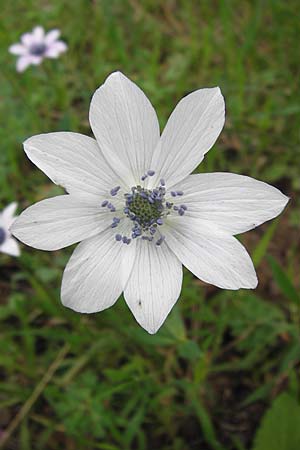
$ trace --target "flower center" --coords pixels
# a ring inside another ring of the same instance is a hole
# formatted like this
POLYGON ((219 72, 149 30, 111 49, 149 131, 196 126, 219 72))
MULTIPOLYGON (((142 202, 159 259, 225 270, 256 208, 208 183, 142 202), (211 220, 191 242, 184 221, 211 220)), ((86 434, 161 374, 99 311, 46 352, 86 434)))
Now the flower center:
POLYGON ((0 244, 1 246, 4 242, 6 237, 6 233, 4 229, 5 228, 0 227, 0 244))
POLYGON ((157 220, 161 217, 164 210, 163 199, 165 192, 160 189, 151 190, 145 189, 140 186, 135 186, 137 187, 132 188, 132 194, 127 194, 126 199, 125 214, 130 218, 136 220, 143 229, 147 229, 151 225, 157 222, 157 220))
MULTIPOLYGON (((162 232, 165 219, 171 212, 176 211, 180 216, 184 215, 187 208, 185 204, 175 205, 171 202, 165 200, 166 192, 165 181, 161 178, 159 186, 153 189, 148 189, 139 185, 132 187, 130 192, 123 195, 125 202, 121 217, 113 217, 112 221, 111 228, 117 228, 122 221, 122 219, 127 218, 132 221, 132 227, 130 237, 117 234, 115 236, 116 241, 122 242, 128 245, 133 239, 140 238, 149 242, 154 241, 156 245, 160 246, 163 242, 165 238, 162 232)), ((118 214, 116 207, 106 198, 100 205, 107 208, 112 212, 118 214)), ((110 194, 113 198, 118 195, 121 186, 116 186, 110 190, 110 194)), ((148 176, 151 177, 156 173, 152 170, 148 170, 146 174, 141 177, 141 181, 145 181, 148 176)), ((170 194, 173 198, 185 194, 181 191, 171 191, 170 194)))
POLYGON ((46 46, 44 43, 39 43, 41 44, 32 44, 34 45, 30 46, 30 50, 29 50, 31 55, 38 56, 42 56, 45 52, 47 47, 46 46))

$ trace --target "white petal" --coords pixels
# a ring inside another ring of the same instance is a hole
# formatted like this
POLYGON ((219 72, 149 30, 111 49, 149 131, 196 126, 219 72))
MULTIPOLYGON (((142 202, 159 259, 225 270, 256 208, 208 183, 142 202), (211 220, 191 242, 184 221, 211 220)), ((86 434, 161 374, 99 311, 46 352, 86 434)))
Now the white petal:
POLYGON ((24 33, 21 37, 21 41, 28 49, 35 41, 34 37, 32 33, 24 33))
POLYGON ((46 33, 44 41, 46 45, 52 44, 54 42, 58 39, 61 33, 60 30, 56 29, 52 29, 54 30, 51 30, 47 33, 46 33))
POLYGON ((139 240, 137 243, 137 254, 134 266, 126 288, 124 294, 125 299, 128 305, 135 317, 138 323, 151 334, 156 333, 163 323, 177 300, 180 294, 182 282, 182 266, 179 260, 170 250, 164 242, 160 247, 145 241, 139 240))
POLYGON ((44 58, 43 56, 39 56, 33 55, 32 54, 29 56, 30 60, 30 64, 35 65, 40 65, 44 58))
POLYGON ((14 216, 15 213, 17 208, 17 204, 18 203, 14 202, 10 204, 5 208, 4 208, 2 212, 0 212, 0 226, 2 226, 7 230, 8 230, 16 218, 14 216))
POLYGON ((94 94, 90 108, 90 121, 93 132, 104 155, 111 166, 116 170, 123 181, 131 186, 137 183, 142 175, 149 169, 154 149, 159 139, 159 126, 156 114, 150 102, 140 89, 120 72, 115 72, 108 77, 105 82, 94 94))
POLYGON ((57 58, 59 55, 67 50, 67 45, 62 41, 56 41, 58 42, 51 43, 45 53, 45 56, 51 58, 57 58))
POLYGON ((12 256, 20 256, 20 250, 17 242, 13 238, 9 238, 5 240, 5 242, 1 245, 0 246, 0 252, 2 252, 12 256))
POLYGON ((184 97, 177 105, 169 118, 165 128, 162 134, 160 142, 155 151, 152 163, 150 167, 158 172, 157 180, 161 177, 165 179, 169 187, 183 179, 193 171, 203 159, 205 155, 214 144, 223 127, 225 118, 225 106, 223 97, 219 88, 211 88, 207 89, 200 89, 184 97))
POLYGON ((62 284, 61 297, 64 305, 76 311, 84 313, 94 313, 105 309, 113 305, 121 294, 126 284, 132 269, 135 253, 135 241, 128 245, 118 242, 114 238, 115 233, 111 228, 100 234, 79 244, 68 263, 64 272, 62 284))
POLYGON ((279 215, 288 202, 288 198, 273 186, 246 176, 229 173, 207 173, 205 174, 196 174, 189 176, 177 185, 172 188, 175 190, 182 190, 185 194, 181 197, 177 197, 175 202, 183 203, 188 207, 186 215, 217 224, 220 229, 233 235, 247 231, 279 215))
POLYGON ((89 137, 77 133, 67 132, 56 132, 58 133, 41 134, 28 139, 24 143, 24 150, 31 161, 38 167, 55 183, 62 186, 70 193, 81 194, 85 193, 97 197, 107 195, 110 189, 119 184, 119 179, 108 165, 105 160, 95 140, 89 137))
POLYGON ((26 244, 38 249, 47 250, 56 250, 86 239, 99 233, 111 224, 112 218, 110 213, 105 212, 99 203, 84 201, 70 195, 63 195, 56 197, 44 200, 35 204, 28 208, 16 219, 11 228, 12 234, 26 244))
POLYGON ((16 55, 23 55, 27 53, 27 49, 24 45, 20 44, 14 44, 9 47, 9 52, 16 55))
POLYGON ((171 217, 168 222, 169 226, 164 230, 167 244, 185 266, 197 277, 206 282, 225 289, 254 288, 257 286, 257 278, 251 259, 246 250, 235 238, 219 230, 210 223, 185 216, 181 217, 171 217))
POLYGON ((45 32, 42 26, 37 26, 33 29, 32 34, 32 35, 34 42, 43 42, 45 37, 45 32))
POLYGON ((26 70, 27 67, 31 64, 31 60, 30 56, 26 55, 19 57, 16 64, 16 68, 18 72, 22 72, 26 70))

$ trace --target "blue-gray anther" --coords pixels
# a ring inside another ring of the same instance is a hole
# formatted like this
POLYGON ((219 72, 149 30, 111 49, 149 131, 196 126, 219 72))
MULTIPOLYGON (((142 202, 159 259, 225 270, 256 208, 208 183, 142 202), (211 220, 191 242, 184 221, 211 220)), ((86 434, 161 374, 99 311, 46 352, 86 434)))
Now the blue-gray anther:
POLYGON ((187 210, 187 206, 185 204, 181 204, 180 207, 182 209, 185 211, 187 210))
POLYGON ((110 192, 111 196, 116 196, 119 190, 120 190, 120 186, 117 186, 113 188, 113 190, 112 188, 110 192))
POLYGON ((162 179, 160 179, 160 182, 161 186, 165 186, 165 181, 162 177, 162 179))
POLYGON ((176 191, 176 193, 178 196, 182 196, 184 194, 183 191, 176 191))
POLYGON ((166 237, 162 235, 156 242, 156 245, 159 246, 161 245, 165 238, 166 237))
POLYGON ((117 241, 121 241, 122 240, 122 236, 120 234, 116 234, 115 237, 115 238, 117 241))
POLYGON ((162 225, 163 224, 163 220, 160 218, 158 218, 156 222, 158 225, 162 225))
POLYGON ((171 195, 174 197, 178 196, 177 195, 177 192, 173 191, 171 191, 171 195))
POLYGON ((108 204, 109 203, 108 200, 104 200, 101 204, 102 207, 106 207, 108 204))
POLYGON ((185 212, 184 210, 180 208, 178 211, 178 213, 181 217, 182 216, 186 213, 185 212))
POLYGON ((107 208, 108 206, 108 210, 109 208, 111 212, 115 212, 116 210, 114 206, 115 205, 113 205, 110 203, 108 203, 107 208))
POLYGON ((149 230, 151 235, 154 235, 156 233, 157 229, 154 227, 150 227, 150 229, 149 230))
POLYGON ((149 176, 153 176, 155 173, 155 171, 150 169, 150 170, 147 171, 147 175, 149 176))
POLYGON ((0 228, 0 244, 1 246, 4 242, 6 238, 6 234, 5 230, 1 227, 0 228))

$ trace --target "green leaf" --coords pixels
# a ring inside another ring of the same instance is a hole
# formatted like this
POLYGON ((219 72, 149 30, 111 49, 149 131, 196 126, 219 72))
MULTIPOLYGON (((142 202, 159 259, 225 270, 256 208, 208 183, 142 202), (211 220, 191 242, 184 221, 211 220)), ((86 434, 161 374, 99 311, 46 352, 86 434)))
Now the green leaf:
POLYGON ((296 400, 291 396, 285 393, 284 393, 275 399, 272 405, 263 418, 259 429, 256 435, 254 442, 253 450, 300 450, 300 406, 296 400))
POLYGON ((192 361, 198 360, 202 355, 202 353, 198 345, 195 341, 189 340, 184 340, 186 341, 180 343, 178 349, 179 354, 180 356, 189 360, 192 361))
POLYGON ((278 220, 274 220, 267 229, 265 233, 263 235, 253 252, 252 257, 253 262, 255 267, 257 268, 265 255, 267 251, 270 242, 275 232, 279 222, 278 220))
POLYGON ((268 260, 272 270, 274 278, 282 292, 288 299, 299 306, 300 306, 300 297, 298 293, 289 278, 285 272, 273 257, 269 256, 268 255, 268 260))

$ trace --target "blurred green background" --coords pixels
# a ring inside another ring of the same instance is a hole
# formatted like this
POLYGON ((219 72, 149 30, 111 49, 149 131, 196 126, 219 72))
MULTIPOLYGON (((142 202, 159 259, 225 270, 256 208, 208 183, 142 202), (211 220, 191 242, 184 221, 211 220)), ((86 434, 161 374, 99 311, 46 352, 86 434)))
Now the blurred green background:
POLYGON ((157 335, 151 336, 138 326, 122 299, 113 308, 95 315, 80 315, 64 308, 59 299, 61 275, 72 249, 49 253, 22 247, 22 257, 16 260, 0 253, 0 446, 5 449, 102 450, 136 449, 183 450, 300 450, 299 366, 300 354, 300 296, 299 292, 300 244, 300 179, 299 2, 295 0, 218 1, 176 0, 84 0, 62 1, 4 0, 1 4, 0 49, 0 101, 1 119, 0 142, 0 208, 15 200, 19 201, 19 211, 37 201, 62 192, 26 159, 21 143, 29 136, 44 132, 68 130, 90 134, 88 111, 91 95, 110 72, 120 69, 142 87, 156 108, 162 126, 176 103, 182 96, 200 87, 220 86, 226 99, 227 117, 223 133, 198 171, 229 171, 252 176, 275 185, 292 199, 280 218, 243 235, 241 239, 252 255, 259 277, 258 290, 232 292, 205 285, 186 271, 180 300, 157 335), (57 60, 45 60, 41 66, 31 67, 22 74, 15 72, 15 56, 8 54, 8 47, 38 24, 47 30, 59 28, 70 49, 57 60))

